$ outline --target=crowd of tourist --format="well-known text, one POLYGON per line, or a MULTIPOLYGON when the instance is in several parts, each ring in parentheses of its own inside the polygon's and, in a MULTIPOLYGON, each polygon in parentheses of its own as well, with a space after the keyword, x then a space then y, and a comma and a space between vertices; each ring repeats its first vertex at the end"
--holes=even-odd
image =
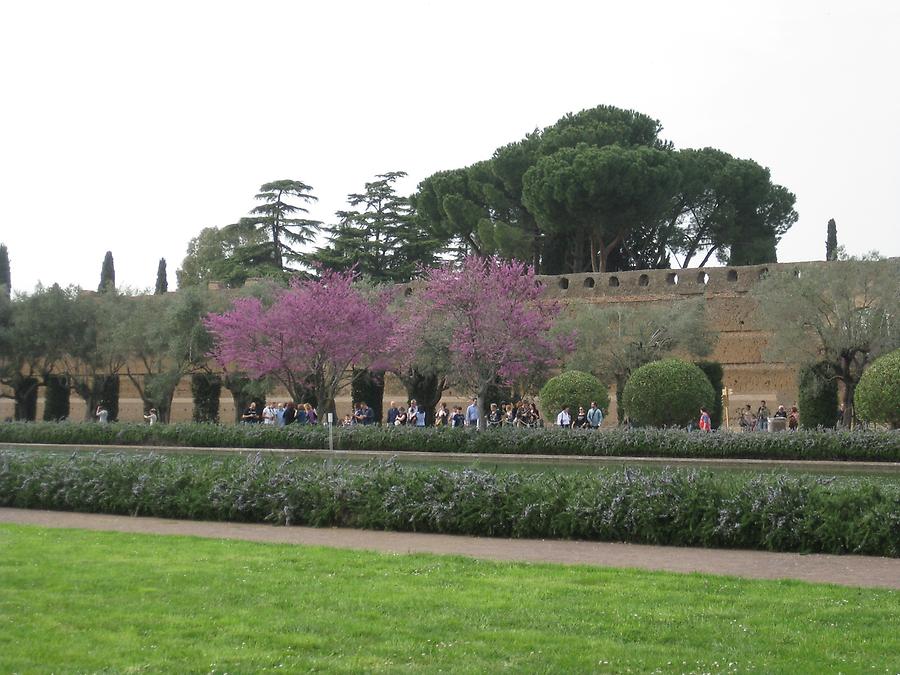
POLYGON ((284 426, 292 424, 317 424, 319 420, 316 409, 308 403, 302 404, 296 404, 292 402, 280 403, 268 402, 260 409, 255 402, 251 402, 240 417, 243 423, 252 424, 261 423, 265 425, 284 426))
POLYGON ((800 411, 796 405, 791 406, 790 411, 786 410, 785 406, 779 405, 774 414, 770 415, 770 411, 764 399, 754 413, 751 404, 747 405, 737 413, 738 425, 743 432, 768 431, 770 417, 774 419, 786 419, 785 426, 790 430, 796 430, 799 426, 800 411))
MULTIPOLYGON (((466 408, 457 405, 451 408, 444 402, 440 403, 432 423, 434 427, 473 428, 481 426, 487 428, 516 427, 530 428, 544 426, 540 411, 533 401, 522 400, 516 403, 491 403, 481 424, 477 401, 474 397, 466 408)), ((283 426, 294 424, 316 424, 320 421, 316 408, 309 404, 280 403, 268 402, 260 409, 253 401, 240 417, 243 423, 283 426)), ((772 415, 765 401, 761 401, 756 411, 748 404, 736 413, 740 429, 745 432, 769 430, 770 419, 785 419, 784 428, 795 431, 799 426, 799 410, 795 404, 788 410, 781 404, 772 415)), ((583 429, 599 429, 603 422, 604 414, 595 401, 587 408, 580 406, 574 414, 567 405, 556 416, 555 425, 562 428, 583 429)), ((391 426, 426 427, 428 417, 425 409, 413 399, 405 405, 398 405, 392 400, 386 414, 386 425, 391 426)), ((374 409, 361 401, 339 421, 340 426, 372 425, 377 423, 374 409)), ((710 412, 702 407, 696 428, 705 431, 712 431, 710 412)), ((151 424, 156 421, 157 411, 151 410, 149 419, 151 424)), ((102 412, 98 407, 98 417, 104 422, 102 412)))

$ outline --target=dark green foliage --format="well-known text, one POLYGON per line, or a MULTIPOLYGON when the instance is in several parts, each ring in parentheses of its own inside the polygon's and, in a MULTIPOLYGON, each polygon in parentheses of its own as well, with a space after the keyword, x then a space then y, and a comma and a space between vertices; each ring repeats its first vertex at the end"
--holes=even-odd
POLYGON ((221 378, 217 375, 206 373, 193 373, 191 379, 191 386, 193 401, 193 421, 200 423, 219 423, 219 416, 220 397, 222 385, 221 378))
POLYGON ((351 383, 351 397, 354 404, 364 402, 373 410, 375 423, 379 423, 383 420, 384 371, 355 370, 351 383))
POLYGON ((14 388, 14 416, 17 421, 35 421, 36 415, 39 383, 37 379, 32 377, 22 377, 17 379, 14 388))
POLYGON ((109 421, 118 420, 120 380, 118 375, 99 375, 94 378, 93 387, 93 399, 100 404, 104 405, 109 413, 109 421))
POLYGON ((568 406, 574 418, 579 406, 587 409, 592 401, 596 402, 599 408, 606 413, 609 408, 609 399, 607 387, 591 374, 575 370, 568 370, 549 380, 540 391, 540 409, 544 419, 552 422, 564 406, 568 406))
POLYGON ((45 379, 45 405, 43 413, 43 417, 44 421, 55 421, 67 419, 70 413, 70 389, 67 376, 57 375, 48 375, 45 379))
POLYGON ((861 419, 888 424, 895 429, 900 428, 900 350, 896 350, 875 360, 862 376, 856 391, 856 399, 857 411, 861 419))
POLYGON ((186 255, 176 273, 179 288, 195 286, 205 287, 209 281, 219 283, 229 288, 241 287, 249 277, 260 277, 284 280, 283 270, 274 263, 271 245, 267 241, 267 233, 256 229, 252 223, 242 222, 220 228, 212 227, 205 228, 189 242, 186 255))
POLYGON ((115 279, 114 261, 111 251, 107 251, 104 257, 102 265, 100 283, 98 287, 98 292, 115 291, 116 286, 115 279))
POLYGON ((804 427, 812 429, 817 427, 830 428, 834 427, 838 417, 838 389, 836 375, 833 367, 828 362, 821 362, 814 365, 802 367, 798 376, 798 402, 800 413, 800 422, 804 427))
POLYGON ((634 425, 659 427, 676 426, 685 426, 698 419, 700 406, 711 409, 715 401, 716 395, 704 372, 696 365, 676 359, 666 359, 647 364, 634 371, 626 384, 623 394, 623 405, 630 420, 634 425))
POLYGON ((285 179, 263 184, 255 199, 264 203, 250 210, 250 216, 240 220, 238 225, 251 227, 265 236, 267 240, 261 250, 268 250, 273 264, 279 270, 286 270, 286 261, 296 261, 304 258, 299 248, 312 241, 322 223, 310 219, 291 217, 300 214, 308 214, 308 209, 293 202, 309 203, 318 200, 312 193, 312 187, 299 181, 285 179))
MULTIPOLYGON (((334 434, 335 449, 346 450, 404 452, 535 454, 622 457, 629 456, 777 460, 900 461, 900 434, 886 431, 823 431, 803 430, 793 433, 761 433, 747 434, 690 432, 678 429, 611 429, 602 431, 504 428, 485 434, 450 428, 401 428, 372 426, 368 427, 335 428, 334 434)), ((327 429, 320 426, 292 425, 284 429, 258 425, 169 424, 165 425, 56 423, 0 424, 0 443, 50 443, 88 445, 174 446, 279 449, 320 449, 328 447, 327 429)))
POLYGON ((712 429, 717 429, 721 426, 723 414, 722 399, 721 393, 723 388, 723 369, 720 363, 711 361, 699 361, 694 364, 703 371, 713 388, 716 395, 712 407, 709 409, 712 429))
POLYGON ((8 300, 11 296, 11 274, 10 263, 7 246, 4 244, 0 244, 0 295, 3 295, 8 300))
POLYGON ((660 138, 661 123, 639 112, 608 106, 600 106, 567 115, 548 127, 528 133, 522 140, 499 147, 490 158, 459 169, 438 171, 421 182, 412 198, 420 223, 456 253, 496 254, 528 261, 542 274, 578 273, 597 267, 608 270, 669 267, 673 262, 686 269, 696 255, 703 255, 702 268, 713 255, 732 264, 752 264, 775 261, 777 241, 797 220, 794 194, 772 182, 769 170, 750 160, 737 158, 713 148, 674 150, 673 144, 660 138))
POLYGON ((490 384, 486 390, 484 400, 484 404, 488 409, 491 403, 496 403, 498 406, 513 402, 517 402, 520 399, 514 393, 511 387, 502 383, 498 378, 494 383, 490 384))
POLYGON ((165 258, 161 258, 158 265, 157 275, 154 294, 159 295, 165 294, 168 290, 167 271, 167 267, 165 258))
POLYGON ((407 198, 396 194, 394 182, 406 176, 406 172, 390 172, 376 176, 376 181, 365 183, 365 192, 347 195, 350 206, 361 210, 340 211, 336 213, 339 224, 325 228, 329 235, 329 244, 307 256, 307 262, 340 271, 353 269, 364 277, 378 283, 405 283, 413 278, 419 268, 433 267, 437 262, 437 255, 442 246, 441 240, 432 237, 417 223, 407 198))
POLYGON ((50 454, 38 452, 0 451, 0 506, 181 518, 397 530, 501 537, 600 540, 669 545, 900 556, 900 489, 855 479, 820 479, 773 474, 732 474, 690 470, 647 471, 630 468, 592 473, 508 473, 469 469, 410 468, 391 462, 359 466, 314 464, 258 455, 226 457, 144 454, 50 454))
POLYGON ((834 261, 838 259, 838 244, 836 230, 836 224, 834 219, 829 219, 827 226, 826 253, 826 261, 834 261))

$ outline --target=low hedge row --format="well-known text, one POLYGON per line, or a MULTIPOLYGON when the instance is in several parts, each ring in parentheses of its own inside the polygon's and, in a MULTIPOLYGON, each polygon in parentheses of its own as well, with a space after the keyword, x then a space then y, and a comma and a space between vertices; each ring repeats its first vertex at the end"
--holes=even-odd
POLYGON ((853 479, 815 479, 803 476, 726 474, 692 470, 645 471, 632 469, 598 472, 524 474, 465 469, 413 468, 390 462, 358 466, 303 462, 266 456, 233 457, 114 454, 71 454, 0 451, 0 502, 2 506, 185 518, 530 538, 570 538, 672 545, 900 556, 900 489, 853 479))
MULTIPOLYGON (((532 454, 601 456, 656 456, 660 457, 874 461, 900 461, 900 431, 800 431, 788 433, 706 433, 669 429, 612 429, 604 431, 506 428, 481 432, 448 428, 424 428, 366 427, 336 428, 334 434, 335 448, 346 450, 532 454)), ((327 429, 315 426, 293 426, 278 428, 254 425, 177 424, 165 425, 66 423, 35 423, 0 423, 0 442, 117 445, 315 449, 328 447, 327 429)))

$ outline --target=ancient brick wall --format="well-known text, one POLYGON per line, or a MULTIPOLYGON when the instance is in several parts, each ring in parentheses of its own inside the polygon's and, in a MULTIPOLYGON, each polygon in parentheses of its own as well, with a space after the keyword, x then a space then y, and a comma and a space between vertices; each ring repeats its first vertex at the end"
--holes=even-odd
MULTIPOLYGON (((548 296, 566 303, 587 303, 612 306, 638 303, 671 304, 694 298, 705 300, 710 328, 718 337, 715 349, 709 358, 721 362, 724 370, 724 383, 730 393, 728 406, 731 413, 748 402, 755 408, 760 400, 766 400, 772 410, 778 403, 790 405, 797 400, 796 365, 771 360, 766 352, 768 338, 757 322, 756 304, 749 292, 767 272, 782 268, 800 274, 804 268, 826 263, 808 262, 736 267, 720 267, 577 274, 538 277, 548 296)), ((128 377, 121 376, 120 419, 136 421, 141 419, 144 407, 128 377)), ((184 378, 176 390, 172 413, 173 421, 191 420, 192 411, 190 378, 184 378)), ((385 408, 390 400, 404 401, 405 393, 398 380, 389 376, 386 383, 385 408)), ((235 417, 230 392, 223 388, 219 419, 229 423, 235 417)), ((465 402, 468 392, 449 392, 444 399, 451 405, 465 402)), ((0 420, 12 417, 12 401, 0 398, 0 420)), ((84 407, 80 398, 72 396, 72 419, 81 419, 84 407)), ((337 400, 338 415, 346 413, 350 407, 349 390, 337 400)), ((269 398, 276 401, 288 401, 287 391, 274 391, 269 398)), ((39 393, 38 420, 43 412, 43 389, 39 393)), ((615 407, 606 417, 610 422, 615 419, 615 407)))
MULTIPOLYGON (((724 372, 723 384, 729 391, 728 407, 731 413, 749 402, 755 410, 760 400, 766 400, 771 409, 778 404, 792 405, 797 399, 796 366, 771 359, 767 354, 768 336, 758 322, 757 303, 750 294, 754 285, 769 272, 778 269, 800 274, 804 267, 825 264, 812 262, 733 267, 693 268, 678 270, 653 270, 537 277, 545 287, 547 295, 566 303, 587 303, 606 306, 631 305, 638 303, 668 305, 699 297, 705 302, 709 327, 717 336, 716 346, 708 359, 721 362, 724 372)), ((611 390, 612 412, 615 416, 614 390, 611 390)))

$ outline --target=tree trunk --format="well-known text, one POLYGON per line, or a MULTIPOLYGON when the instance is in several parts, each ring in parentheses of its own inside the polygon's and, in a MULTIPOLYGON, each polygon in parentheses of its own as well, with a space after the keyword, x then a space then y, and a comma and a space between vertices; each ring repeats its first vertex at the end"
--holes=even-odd
POLYGON ((851 384, 847 378, 844 381, 844 409, 842 423, 845 429, 851 429, 854 415, 854 407, 855 383, 851 384))
POLYGON ((410 400, 414 399, 420 407, 424 408, 426 415, 426 426, 433 426, 435 410, 446 387, 446 378, 435 373, 424 374, 415 369, 404 375, 400 377, 405 387, 410 400))
POLYGON ((851 372, 853 357, 844 352, 840 357, 838 368, 838 378, 844 383, 844 410, 842 418, 842 423, 845 429, 852 429, 852 425, 854 416, 854 398, 856 382, 855 382, 851 372))
POLYGON ((600 256, 599 263, 599 272, 604 273, 608 271, 608 258, 615 248, 621 244, 623 239, 623 235, 619 234, 605 247, 601 238, 599 241, 599 252, 600 256))
POLYGON ((36 417, 38 379, 30 377, 18 378, 13 388, 14 392, 14 416, 16 421, 34 421, 36 417))
POLYGON ((532 264, 535 274, 540 274, 541 256, 541 242, 540 238, 541 232, 536 222, 533 225, 533 233, 532 264))
POLYGON ((616 391, 617 420, 620 425, 624 422, 625 416, 622 401, 623 392, 626 381, 626 377, 622 375, 615 375, 616 391))

